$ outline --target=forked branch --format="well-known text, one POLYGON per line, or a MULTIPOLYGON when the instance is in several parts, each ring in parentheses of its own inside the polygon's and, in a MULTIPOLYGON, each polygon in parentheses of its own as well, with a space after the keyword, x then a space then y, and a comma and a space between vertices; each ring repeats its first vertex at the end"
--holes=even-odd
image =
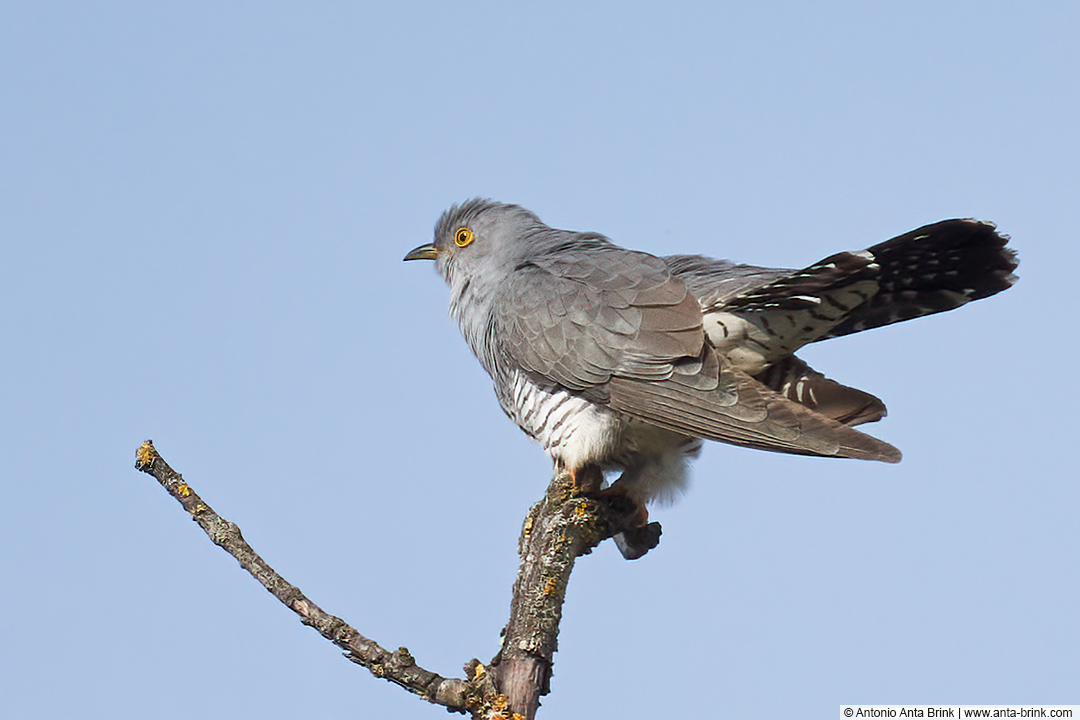
POLYGON ((396 684, 427 701, 484 720, 533 720, 541 697, 548 691, 566 587, 576 559, 624 528, 625 514, 602 497, 578 497, 568 476, 556 474, 543 499, 529 510, 519 542, 520 568, 514 587, 510 619, 503 633, 502 649, 487 668, 474 658, 464 666, 468 678, 446 678, 420 667, 406 648, 390 652, 337 617, 325 612, 273 569, 246 542, 237 526, 219 516, 162 458, 149 440, 137 448, 135 468, 154 477, 215 543, 235 558, 237 562, 275 597, 328 640, 343 650, 346 657, 369 670, 373 675, 396 684))

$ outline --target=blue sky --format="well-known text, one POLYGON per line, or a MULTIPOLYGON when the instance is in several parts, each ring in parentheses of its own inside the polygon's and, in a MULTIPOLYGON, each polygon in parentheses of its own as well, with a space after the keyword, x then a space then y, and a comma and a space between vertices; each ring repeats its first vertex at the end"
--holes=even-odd
POLYGON ((400 262, 449 204, 479 195, 526 205, 553 226, 603 232, 623 245, 656 253, 697 252, 765 265, 800 266, 950 216, 995 220, 1021 254, 1020 283, 1004 295, 940 316, 814 346, 805 355, 818 370, 884 398, 891 416, 870 430, 906 452, 900 466, 789 457, 709 444, 683 501, 655 513, 666 529, 659 550, 629 564, 608 543, 579 563, 569 591, 552 688, 540 717, 834 717, 841 703, 1077 703, 1080 653, 1075 321, 1076 211, 1080 193, 1080 10, 1075 4, 978 2, 685 4, 509 3, 6 3, 0 7, 0 465, 7 513, 0 527, 0 695, 11 718, 443 717, 443 712, 354 667, 235 567, 131 461, 146 437, 287 579, 386 647, 407 646, 425 667, 453 676, 470 657, 491 658, 507 614, 519 523, 550 477, 549 460, 499 412, 488 381, 445 314, 446 290, 428 266, 400 262))

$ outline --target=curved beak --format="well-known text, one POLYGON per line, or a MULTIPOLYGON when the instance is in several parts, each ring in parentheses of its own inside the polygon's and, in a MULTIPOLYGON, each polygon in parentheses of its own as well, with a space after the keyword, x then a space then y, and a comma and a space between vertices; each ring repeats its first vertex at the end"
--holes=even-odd
POLYGON ((425 259, 423 260, 433 260, 437 257, 438 251, 434 244, 428 243, 417 247, 410 251, 403 259, 405 261, 425 259))

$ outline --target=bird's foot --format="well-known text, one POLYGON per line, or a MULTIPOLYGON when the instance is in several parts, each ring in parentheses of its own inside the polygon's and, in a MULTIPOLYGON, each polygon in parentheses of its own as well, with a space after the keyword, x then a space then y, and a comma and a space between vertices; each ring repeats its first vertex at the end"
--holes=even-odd
POLYGON ((594 496, 604 491, 601 490, 604 480, 604 475, 600 466, 591 464, 575 469, 569 469, 568 473, 571 479, 572 485, 572 491, 574 495, 583 496, 594 496))
POLYGON ((606 508, 606 516, 617 531, 612 537, 621 553, 626 560, 636 560, 658 545, 662 529, 658 522, 649 522, 647 508, 643 502, 618 482, 604 489, 604 474, 600 465, 590 465, 565 470, 571 481, 571 491, 573 495, 594 499, 606 508))
POLYGON ((617 483, 597 493, 597 499, 605 503, 611 512, 616 526, 622 529, 612 537, 621 553, 626 560, 637 560, 659 544, 662 529, 658 522, 649 522, 647 508, 641 500, 627 491, 624 487, 617 483))
POLYGON ((631 529, 645 525, 648 521, 648 511, 644 503, 639 498, 627 491, 625 487, 617 483, 594 493, 595 497, 609 508, 617 518, 617 524, 621 527, 631 529))

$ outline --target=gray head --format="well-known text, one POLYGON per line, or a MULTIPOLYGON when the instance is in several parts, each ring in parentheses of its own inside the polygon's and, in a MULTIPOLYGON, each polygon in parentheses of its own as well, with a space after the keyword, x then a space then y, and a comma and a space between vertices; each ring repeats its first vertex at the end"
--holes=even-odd
POLYGON ((504 204, 485 199, 473 199, 446 210, 436 224, 433 242, 416 248, 406 255, 405 260, 424 259, 435 260, 437 270, 451 287, 464 278, 477 279, 487 277, 497 281, 521 261, 535 238, 551 230, 532 213, 516 205, 504 204))
POLYGON ((443 213, 435 227, 434 242, 417 247, 406 255, 405 260, 428 259, 435 260, 438 272, 453 289, 466 278, 471 282, 488 280, 497 283, 523 261, 551 252, 591 246, 610 245, 607 239, 593 233, 578 233, 550 228, 531 212, 519 206, 476 198, 454 206, 443 213))

